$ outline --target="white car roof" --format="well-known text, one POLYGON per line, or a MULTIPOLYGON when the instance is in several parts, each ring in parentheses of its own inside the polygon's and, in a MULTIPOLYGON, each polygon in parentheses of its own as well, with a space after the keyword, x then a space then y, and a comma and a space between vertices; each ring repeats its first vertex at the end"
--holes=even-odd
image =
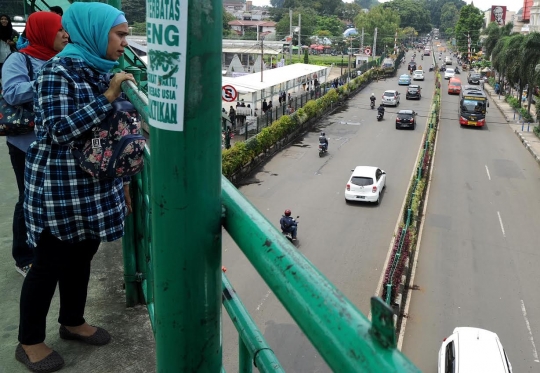
POLYGON ((375 173, 378 168, 379 167, 367 166, 356 166, 354 170, 353 171, 352 176, 365 176, 374 177, 375 173))
POLYGON ((479 372, 502 373, 506 373, 507 371, 504 366, 506 364, 502 346, 496 333, 483 329, 471 327, 458 327, 454 329, 454 334, 457 334, 457 342, 459 345, 458 357, 459 365, 458 369, 459 373, 475 373, 479 372))
POLYGON ((384 93, 390 92, 391 93, 395 93, 398 91, 394 90, 385 90, 384 93))

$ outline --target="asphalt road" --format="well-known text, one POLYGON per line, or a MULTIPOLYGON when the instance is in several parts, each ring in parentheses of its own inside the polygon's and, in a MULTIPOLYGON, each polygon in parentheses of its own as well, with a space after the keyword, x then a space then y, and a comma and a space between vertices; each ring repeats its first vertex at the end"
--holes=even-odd
MULTIPOLYGON (((277 227, 284 209, 290 208, 295 216, 300 215, 298 237, 300 251, 350 299, 366 316, 369 312, 369 299, 375 292, 421 142, 433 91, 433 74, 426 74, 426 82, 418 82, 424 89, 421 101, 405 101, 405 86, 397 87, 397 77, 373 83, 342 107, 277 155, 255 173, 239 190, 277 227), (345 204, 343 192, 351 171, 357 165, 378 166, 387 172, 387 187, 378 206, 362 204, 345 204), (376 122, 376 110, 369 109, 369 95, 374 92, 379 104, 383 91, 388 89, 397 89, 403 94, 399 109, 414 109, 419 113, 416 131, 395 129, 396 108, 388 107, 383 122, 376 122), (318 135, 322 129, 329 138, 329 153, 321 159, 318 155, 318 135)), ((224 233, 223 240, 223 261, 232 284, 287 372, 326 372, 330 370, 316 351, 231 239, 224 233)), ((238 371, 238 336, 228 317, 224 316, 223 362, 227 371, 238 371)), ((421 61, 418 55, 417 60, 428 71, 428 60, 421 61)))
MULTIPOLYGON (((494 104, 488 110, 486 128, 460 128, 457 111, 459 97, 448 95, 443 89, 442 100, 442 116, 427 211, 415 281, 420 290, 413 292, 405 336, 403 351, 423 372, 437 372, 438 351, 443 339, 451 334, 456 326, 469 326, 482 328, 497 332, 516 373, 540 372, 537 349, 540 345, 540 293, 538 289, 540 258, 538 248, 540 240, 540 200, 537 195, 540 188, 540 168, 510 129, 494 104)), ((466 74, 462 73, 462 81, 466 83, 466 74)))

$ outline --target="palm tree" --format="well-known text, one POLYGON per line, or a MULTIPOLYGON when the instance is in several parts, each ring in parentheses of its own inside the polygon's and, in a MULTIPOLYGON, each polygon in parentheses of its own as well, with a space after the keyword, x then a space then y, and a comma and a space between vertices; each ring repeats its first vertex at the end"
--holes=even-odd
POLYGON ((499 72, 499 84, 502 90, 502 78, 506 72, 503 56, 504 47, 506 43, 506 39, 510 37, 508 35, 497 40, 493 48, 491 56, 492 62, 493 67, 499 72))
POLYGON ((529 115, 532 99, 532 95, 535 83, 538 77, 538 74, 535 68, 540 62, 540 33, 534 31, 525 37, 521 52, 521 57, 523 72, 524 75, 528 84, 528 109, 529 115))
POLYGON ((496 44, 499 39, 512 33, 513 25, 512 21, 508 23, 502 27, 498 26, 496 22, 491 22, 482 34, 487 36, 482 43, 485 49, 487 57, 491 55, 496 44))
POLYGON ((521 107, 521 96, 527 80, 527 75, 521 67, 521 62, 519 57, 522 51, 522 45, 524 44, 525 36, 521 34, 514 34, 509 36, 505 37, 506 41, 503 50, 503 63, 505 66, 507 78, 510 84, 518 84, 519 86, 518 99, 521 107))

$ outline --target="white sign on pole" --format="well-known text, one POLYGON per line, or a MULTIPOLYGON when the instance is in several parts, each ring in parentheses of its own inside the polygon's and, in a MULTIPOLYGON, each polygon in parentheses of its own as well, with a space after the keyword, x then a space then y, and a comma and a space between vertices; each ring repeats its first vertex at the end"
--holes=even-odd
POLYGON ((149 62, 147 71, 150 125, 161 129, 175 131, 183 131, 185 88, 186 75, 188 7, 188 0, 147 0, 147 16, 146 20, 149 62))
POLYGON ((371 50, 370 48, 366 48, 364 51, 365 54, 367 55, 371 55, 371 50))

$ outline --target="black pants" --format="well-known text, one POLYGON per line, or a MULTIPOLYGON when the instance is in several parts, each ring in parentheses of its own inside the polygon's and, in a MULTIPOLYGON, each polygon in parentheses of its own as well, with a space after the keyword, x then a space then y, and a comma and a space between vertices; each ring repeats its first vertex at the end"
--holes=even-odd
POLYGON ((27 232, 25 222, 23 205, 24 201, 24 181, 25 161, 26 153, 15 146, 7 142, 10 157, 16 178, 19 193, 17 202, 14 211, 12 227, 13 232, 12 255, 18 267, 23 267, 32 263, 34 256, 33 249, 28 246, 27 242, 27 232))
POLYGON ((41 343, 45 340, 46 328, 46 319, 54 292, 58 283, 60 295, 60 308, 58 322, 65 326, 79 326, 85 322, 84 315, 90 271, 91 261, 99 246, 99 240, 87 240, 75 243, 61 241, 52 235, 47 228, 41 235, 35 250, 35 260, 23 283, 20 300, 20 311, 19 342, 26 345, 31 345, 41 343))

